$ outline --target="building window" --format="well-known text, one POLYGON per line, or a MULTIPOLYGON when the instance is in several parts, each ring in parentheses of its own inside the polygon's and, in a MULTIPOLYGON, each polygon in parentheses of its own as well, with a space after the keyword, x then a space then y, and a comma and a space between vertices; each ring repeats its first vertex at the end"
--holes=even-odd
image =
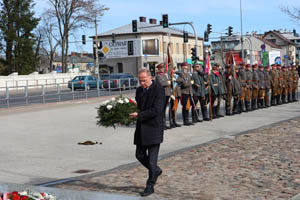
POLYGON ((272 43, 276 44, 276 39, 268 39, 268 41, 272 42, 272 43))
POLYGON ((176 54, 179 54, 179 43, 176 43, 176 54))
POLYGON ((123 73, 123 63, 117 63, 118 69, 118 73, 123 73))
POLYGON ((144 56, 145 54, 150 55, 159 55, 159 40, 155 39, 150 39, 148 40, 143 40, 143 52, 144 56))
POLYGON ((128 55, 134 55, 133 41, 128 41, 128 55))

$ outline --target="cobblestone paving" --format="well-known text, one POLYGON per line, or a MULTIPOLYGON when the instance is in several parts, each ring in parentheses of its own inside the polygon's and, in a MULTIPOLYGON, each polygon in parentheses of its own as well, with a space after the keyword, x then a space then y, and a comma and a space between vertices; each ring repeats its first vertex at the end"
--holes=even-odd
MULTIPOLYGON (((207 144, 175 155, 159 161, 159 165, 163 170, 163 174, 159 178, 155 190, 157 197, 172 199, 227 200, 237 199, 245 200, 250 199, 259 200, 288 199, 300 192, 300 118, 284 122, 269 128, 264 128, 242 135, 222 140, 212 144, 207 144)), ((91 178, 56 186, 60 188, 106 192, 121 193, 139 195, 138 193, 143 191, 147 176, 147 172, 143 167, 139 166, 132 169, 119 171, 98 177, 91 178)))

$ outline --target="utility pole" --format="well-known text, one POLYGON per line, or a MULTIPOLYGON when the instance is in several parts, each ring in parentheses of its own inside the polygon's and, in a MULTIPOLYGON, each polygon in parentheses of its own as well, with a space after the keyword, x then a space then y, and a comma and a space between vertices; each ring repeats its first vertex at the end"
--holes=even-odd
POLYGON ((242 57, 242 62, 244 58, 244 54, 243 39, 243 35, 242 20, 242 0, 240 0, 240 16, 241 30, 241 43, 242 57))
POLYGON ((98 51, 98 42, 97 27, 97 18, 95 15, 95 36, 96 34, 95 39, 95 52, 96 56, 95 54, 94 70, 95 74, 97 72, 98 77, 98 81, 100 80, 99 67, 98 51))

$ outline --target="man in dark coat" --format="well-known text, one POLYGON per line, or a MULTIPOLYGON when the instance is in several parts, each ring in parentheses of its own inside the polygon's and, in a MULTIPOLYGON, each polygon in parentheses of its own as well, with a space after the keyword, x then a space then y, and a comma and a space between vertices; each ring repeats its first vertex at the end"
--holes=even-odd
POLYGON ((141 69, 138 74, 140 85, 137 89, 135 98, 137 103, 138 108, 138 112, 130 114, 130 117, 136 117, 137 121, 135 133, 134 138, 134 143, 136 146, 136 157, 139 162, 149 170, 149 176, 147 182, 146 187, 143 193, 140 194, 143 196, 147 196, 154 193, 154 186, 159 175, 161 175, 162 171, 157 165, 157 163, 160 145, 163 141, 164 126, 163 122, 164 114, 164 109, 165 95, 164 90, 160 84, 155 81, 152 81, 152 77, 149 70, 145 69, 141 69))

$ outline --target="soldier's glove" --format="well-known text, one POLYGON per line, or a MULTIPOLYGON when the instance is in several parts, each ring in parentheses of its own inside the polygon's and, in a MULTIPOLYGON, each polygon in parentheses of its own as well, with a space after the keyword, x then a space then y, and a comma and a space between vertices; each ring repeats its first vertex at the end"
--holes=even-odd
POLYGON ((194 84, 194 80, 191 80, 191 84, 194 84))
POLYGON ((171 81, 168 81, 168 84, 171 85, 171 81))
POLYGON ((169 97, 173 100, 175 100, 176 99, 174 95, 172 95, 169 97))

